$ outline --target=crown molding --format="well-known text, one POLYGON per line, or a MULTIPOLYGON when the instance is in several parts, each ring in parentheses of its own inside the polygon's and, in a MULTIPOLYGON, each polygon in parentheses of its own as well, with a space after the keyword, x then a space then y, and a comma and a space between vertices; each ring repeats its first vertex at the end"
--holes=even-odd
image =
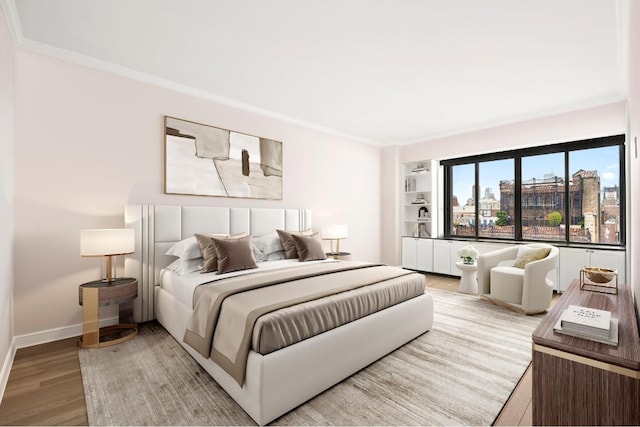
POLYGON ((610 104, 627 101, 626 95, 617 96, 588 103, 579 104, 560 109, 551 109, 542 111, 537 113, 527 114, 516 116, 506 120, 489 122, 476 126, 460 129, 450 132, 445 132, 410 140, 397 144, 403 146, 429 142, 444 138, 476 132, 498 127, 505 126, 528 121, 550 117, 557 115, 604 106, 610 104))
POLYGON ((223 105, 246 112, 266 117, 355 142, 382 147, 382 142, 373 140, 350 134, 322 126, 287 115, 267 110, 236 100, 225 97, 187 85, 97 59, 92 57, 31 40, 25 38, 23 34, 14 0, 0 0, 3 9, 5 13, 12 38, 17 47, 43 55, 84 66, 163 88, 223 105))
POLYGON ((11 36, 15 45, 18 46, 24 41, 22 30, 14 0, 0 0, 0 6, 2 9, 6 18, 6 19, 11 36))
MULTIPOLYGON (((392 146, 397 145, 402 146, 433 141, 439 139, 483 130, 487 129, 551 116, 605 105, 613 103, 626 101, 627 97, 623 95, 593 102, 576 105, 561 109, 552 109, 530 114, 516 116, 506 120, 489 122, 476 126, 430 135, 405 141, 388 142, 367 139, 321 126, 283 114, 277 113, 193 87, 146 73, 141 72, 74 52, 58 48, 42 43, 26 39, 22 36, 19 23, 11 30, 18 47, 40 54, 123 77, 216 103, 250 113, 266 117, 356 142, 379 147, 392 146)), ((6 2, 13 5, 13 0, 0 0, 4 6, 6 2)))

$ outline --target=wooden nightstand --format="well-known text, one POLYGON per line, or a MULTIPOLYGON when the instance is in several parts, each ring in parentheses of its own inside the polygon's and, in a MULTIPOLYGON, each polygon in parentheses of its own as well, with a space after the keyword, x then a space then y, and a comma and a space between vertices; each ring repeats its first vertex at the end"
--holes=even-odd
POLYGON ((338 260, 350 261, 352 258, 351 253, 345 252, 341 252, 337 253, 333 252, 330 252, 326 253, 327 258, 332 258, 338 260))
POLYGON ((83 306, 83 334, 80 340, 80 346, 88 348, 98 348, 113 345, 130 339, 137 335, 138 329, 136 324, 119 324, 99 329, 99 307, 128 302, 136 298, 138 290, 138 281, 133 278, 120 278, 107 283, 100 280, 84 283, 79 286, 79 304, 83 306))

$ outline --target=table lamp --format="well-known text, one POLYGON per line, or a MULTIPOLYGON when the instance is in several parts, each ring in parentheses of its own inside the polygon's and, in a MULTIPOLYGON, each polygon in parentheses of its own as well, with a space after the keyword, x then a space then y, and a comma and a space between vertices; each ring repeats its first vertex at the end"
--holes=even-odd
POLYGON ((113 265, 112 258, 113 256, 129 254, 133 253, 135 248, 134 229, 90 229, 88 230, 81 230, 81 256, 86 257, 106 257, 106 277, 103 282, 110 283, 114 281, 113 273, 113 265))
POLYGON ((331 240, 331 253, 335 259, 339 259, 340 251, 339 244, 341 239, 346 239, 348 236, 347 229, 347 225, 341 224, 334 224, 323 227, 321 234, 323 239, 327 240, 331 240), (333 243, 334 239, 336 242, 336 252, 333 251, 333 243))

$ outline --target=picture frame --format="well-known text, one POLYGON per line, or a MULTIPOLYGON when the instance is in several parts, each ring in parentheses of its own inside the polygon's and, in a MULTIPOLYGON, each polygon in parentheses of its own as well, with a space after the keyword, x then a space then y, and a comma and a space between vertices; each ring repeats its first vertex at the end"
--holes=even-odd
POLYGON ((164 115, 165 169, 164 194, 173 194, 256 199, 282 200, 283 158, 283 143, 278 141, 164 115))

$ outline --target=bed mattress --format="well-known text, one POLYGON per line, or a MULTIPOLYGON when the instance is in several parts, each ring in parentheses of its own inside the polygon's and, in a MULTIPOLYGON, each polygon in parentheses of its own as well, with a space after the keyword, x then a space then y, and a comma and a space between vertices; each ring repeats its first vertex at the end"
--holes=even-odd
MULTIPOLYGON (((425 278, 422 274, 414 273, 396 278, 284 308, 263 315, 256 321, 251 340, 251 349, 257 353, 265 355, 308 338, 348 323, 412 298, 423 294, 425 289, 425 278)), ((221 283, 226 278, 246 275, 248 278, 253 273, 279 269, 290 269, 302 265, 296 260, 280 260, 271 262, 259 263, 258 269, 219 275, 212 273, 201 274, 197 272, 181 276, 170 270, 163 270, 161 274, 160 286, 187 307, 193 308, 194 304, 193 297, 195 289, 202 284, 213 281, 221 283)), ((317 263, 337 262, 339 261, 320 261, 317 263)))

